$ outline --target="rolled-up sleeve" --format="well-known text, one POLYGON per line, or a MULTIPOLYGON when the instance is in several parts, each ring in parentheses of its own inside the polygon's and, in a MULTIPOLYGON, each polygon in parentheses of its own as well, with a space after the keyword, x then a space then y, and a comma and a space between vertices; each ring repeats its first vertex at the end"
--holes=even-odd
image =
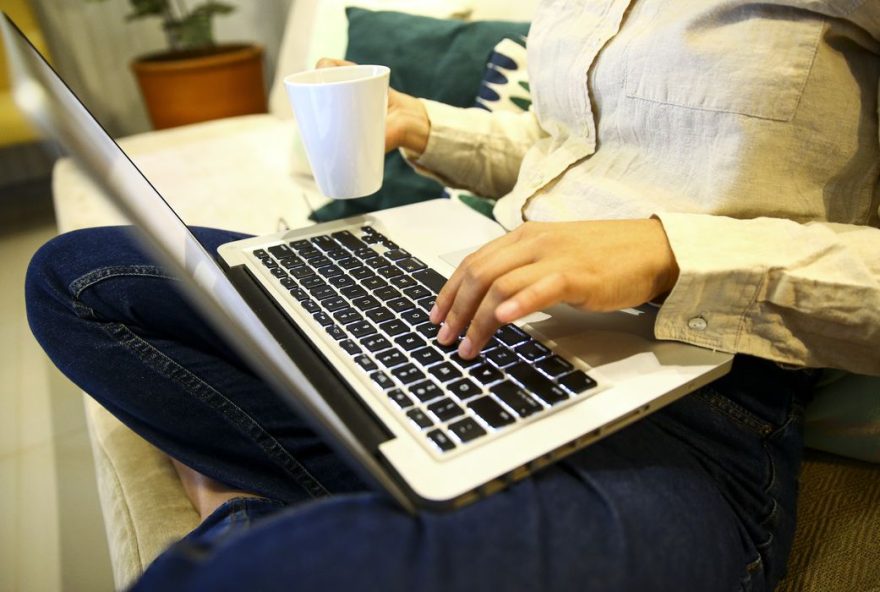
POLYGON ((764 218, 741 220, 711 215, 659 213, 680 269, 679 280, 661 308, 654 328, 657 338, 682 341, 724 351, 749 354, 789 364, 817 367, 833 367, 864 374, 880 375, 880 229, 870 226, 818 223, 801 224, 783 219, 764 218))
POLYGON ((516 182, 520 166, 527 151, 537 140, 546 135, 532 111, 520 113, 506 112, 490 112, 477 108, 462 109, 423 99, 431 124, 431 130, 424 154, 416 157, 404 151, 404 156, 412 167, 422 174, 436 179, 449 186, 466 189, 487 197, 499 197, 509 192, 516 182))

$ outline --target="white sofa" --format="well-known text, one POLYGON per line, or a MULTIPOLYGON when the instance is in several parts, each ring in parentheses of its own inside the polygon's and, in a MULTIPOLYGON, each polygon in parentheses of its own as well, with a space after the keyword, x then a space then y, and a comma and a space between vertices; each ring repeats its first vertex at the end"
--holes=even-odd
MULTIPOLYGON (((134 136, 119 141, 187 223, 262 233, 309 224, 308 213, 326 202, 316 191, 301 153, 295 147, 295 127, 279 80, 284 74, 308 67, 320 54, 341 57, 345 47, 343 0, 293 0, 268 114, 233 118, 134 136)), ((145 442, 86 397, 86 405, 105 521, 117 587, 124 588, 169 544, 196 526, 199 517, 189 503, 167 457, 145 442)), ((804 468, 800 522, 788 580, 780 587, 786 591, 880 590, 880 543, 874 529, 880 526, 880 473, 875 466, 827 456, 813 457, 804 468)), ((100 196, 98 190, 67 160, 61 160, 55 170, 53 192, 60 231, 125 222, 100 196)), ((470 11, 469 18, 529 19, 538 0, 364 0, 355 3, 369 8, 410 9, 414 6, 436 16, 470 11)))

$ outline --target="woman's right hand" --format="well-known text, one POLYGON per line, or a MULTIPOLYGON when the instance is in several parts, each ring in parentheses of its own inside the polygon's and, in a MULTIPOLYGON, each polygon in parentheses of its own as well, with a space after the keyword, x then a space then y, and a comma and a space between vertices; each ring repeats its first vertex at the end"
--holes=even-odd
MULTIPOLYGON (((421 101, 410 95, 389 88, 386 124, 385 151, 389 152, 396 149, 403 148, 417 156, 424 152, 430 131, 430 121, 425 108, 421 101)), ((353 62, 330 58, 321 58, 317 64, 316 68, 325 68, 356 65, 353 62)))

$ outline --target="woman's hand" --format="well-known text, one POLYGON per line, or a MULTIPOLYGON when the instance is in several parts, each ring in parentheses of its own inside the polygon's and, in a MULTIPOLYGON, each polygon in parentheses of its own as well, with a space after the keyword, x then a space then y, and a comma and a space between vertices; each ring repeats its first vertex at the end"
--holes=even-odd
MULTIPOLYGON (((402 147, 418 156, 424 152, 430 131, 430 122, 423 104, 416 98, 389 88, 385 146, 386 153, 402 147)), ((317 64, 316 68, 324 68, 355 65, 353 62, 330 58, 321 58, 317 64)))
POLYGON ((459 354, 464 358, 474 358, 499 326, 558 303, 565 303, 586 311, 610 311, 642 304, 671 290, 678 278, 678 267, 661 222, 655 219, 639 220, 542 223, 529 222, 504 236, 489 243, 466 258, 451 277, 438 296, 430 317, 434 324, 444 322, 437 339, 447 346, 468 326, 467 333, 459 346, 459 354))

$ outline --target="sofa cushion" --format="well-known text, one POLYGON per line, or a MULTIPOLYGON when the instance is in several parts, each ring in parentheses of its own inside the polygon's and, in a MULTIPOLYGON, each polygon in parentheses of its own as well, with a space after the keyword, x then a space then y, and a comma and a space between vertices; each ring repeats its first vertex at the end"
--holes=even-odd
MULTIPOLYGON (((494 47, 504 38, 518 38, 527 34, 529 23, 502 21, 485 21, 467 22, 439 19, 387 11, 375 12, 357 8, 348 8, 349 44, 345 58, 358 63, 387 65, 391 68, 391 85, 396 89, 411 95, 440 101, 454 106, 467 107, 474 105, 487 60, 494 47)), ((384 184, 377 193, 360 199, 335 201, 316 211, 312 217, 315 221, 325 221, 440 197, 444 189, 436 181, 419 176, 405 162, 399 153, 393 152, 386 155, 384 184)))

